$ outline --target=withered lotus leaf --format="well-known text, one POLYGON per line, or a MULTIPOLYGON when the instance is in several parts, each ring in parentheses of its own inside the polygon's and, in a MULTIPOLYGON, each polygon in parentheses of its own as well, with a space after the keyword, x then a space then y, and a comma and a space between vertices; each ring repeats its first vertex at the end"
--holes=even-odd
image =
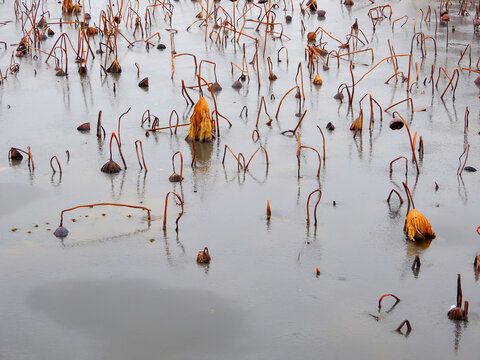
POLYGON ((323 81, 319 75, 317 74, 314 79, 313 82, 313 84, 318 86, 322 85, 323 81))
POLYGON ((435 238, 435 235, 429 222, 418 210, 412 209, 406 216, 405 226, 405 230, 409 239, 413 241, 416 239, 435 238))
POLYGON ((16 149, 12 147, 9 151, 9 158, 12 160, 21 160, 23 159, 23 155, 16 149))
POLYGON ((121 73, 122 71, 121 67, 118 61, 119 60, 114 60, 110 66, 106 71, 110 73, 121 73))
POLYGON ((209 141, 213 139, 212 132, 212 125, 209 108, 207 102, 203 96, 201 96, 194 108, 193 113, 190 119, 190 125, 188 134, 185 140, 192 140, 209 141))
POLYGON ((363 126, 363 113, 361 109, 359 116, 355 119, 350 128, 350 130, 354 130, 355 132, 360 131, 362 130, 363 126))
POLYGON ((183 176, 178 175, 180 174, 174 173, 169 177, 169 181, 172 182, 181 182, 183 180, 182 177, 183 176))
POLYGON ((197 259, 197 263, 203 264, 207 264, 210 263, 211 259, 208 248, 206 247, 205 246, 204 250, 198 252, 197 259))
POLYGON ((113 174, 114 173, 118 173, 121 171, 121 167, 115 162, 112 160, 110 160, 102 166, 101 171, 105 173, 113 174))
POLYGON ((80 131, 86 131, 90 130, 90 122, 86 122, 88 123, 84 123, 77 127, 77 130, 80 131))

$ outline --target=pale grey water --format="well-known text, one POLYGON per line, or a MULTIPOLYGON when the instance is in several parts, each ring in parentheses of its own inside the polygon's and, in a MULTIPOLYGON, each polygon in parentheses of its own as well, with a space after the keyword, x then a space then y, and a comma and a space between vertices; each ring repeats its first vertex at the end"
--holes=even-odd
MULTIPOLYGON (((202 29, 185 30, 201 8, 190 1, 176 2, 172 26, 180 30, 176 37, 176 52, 194 52, 198 59, 216 60, 218 80, 224 89, 217 96, 219 111, 234 123, 231 128, 221 119, 221 138, 206 147, 196 169, 191 169, 191 146, 183 140, 188 129, 180 127, 176 136, 166 131, 147 137, 140 125, 141 114, 148 108, 166 125, 174 108, 186 123, 191 113, 180 94, 181 79, 194 86, 192 60, 178 57, 172 81, 167 25, 159 15, 153 29, 160 31, 166 50, 118 47, 122 75, 99 77, 99 57, 92 62, 88 77, 79 77, 72 62, 68 78, 56 78, 53 63, 19 58, 20 72, 0 85, 0 185, 1 204, 0 213, 0 358, 5 359, 223 359, 360 358, 473 358, 478 351, 480 289, 472 264, 480 245, 475 229, 479 226, 478 172, 457 177, 458 158, 466 141, 471 145, 468 165, 480 168, 478 88, 473 84, 476 74, 461 71, 455 103, 448 92, 443 103, 439 94, 447 84, 443 79, 432 98, 430 86, 422 86, 433 62, 451 73, 456 67, 461 47, 445 47, 445 27, 438 26, 436 62, 431 51, 423 62, 418 48, 413 54, 420 67, 419 86, 412 91, 415 109, 428 108, 410 117, 404 104, 397 108, 424 140, 425 150, 418 181, 410 161, 408 183, 413 192, 416 207, 427 217, 437 235, 428 248, 406 241, 402 230, 407 207, 384 201, 392 187, 400 191, 405 177, 400 165, 389 178, 388 162, 401 155, 411 158, 406 129, 394 132, 387 127, 392 115, 385 113, 381 124, 377 114, 371 138, 367 128, 354 140, 348 126, 358 113, 358 100, 369 91, 383 107, 405 98, 405 85, 383 84, 392 73, 391 63, 379 67, 356 87, 353 118, 345 104, 332 99, 340 82, 350 81, 347 61, 331 62, 329 72, 319 71, 324 82, 321 88, 311 86, 303 56, 307 36, 300 34, 300 15, 296 4, 292 23, 284 28, 291 41, 270 41, 266 52, 271 55, 278 80, 269 84, 265 61, 259 90, 254 70, 249 85, 237 91, 230 87, 240 74, 230 72, 230 61, 241 64, 241 51, 230 42, 225 50, 205 41, 202 29), (301 178, 297 179, 296 138, 281 136, 280 132, 295 127, 297 104, 292 95, 285 100, 278 120, 267 128, 265 114, 259 121, 260 142, 251 142, 260 96, 265 95, 270 116, 274 116, 280 97, 295 84, 295 74, 299 61, 303 61, 307 115, 300 129, 302 144, 321 148, 321 136, 315 126, 333 122, 337 130, 325 133, 328 154, 319 179, 315 178, 317 159, 307 151, 302 161, 301 178), (131 110, 122 120, 121 143, 129 169, 116 175, 104 175, 99 169, 108 159, 108 142, 98 142, 94 130, 84 135, 75 128, 88 120, 94 125, 100 109, 107 134, 116 130, 118 116, 131 106, 131 110), (71 232, 62 242, 53 236, 62 208, 97 202, 141 203, 152 209, 151 227, 142 211, 108 208, 84 209, 65 214, 64 224, 71 232), (264 158, 258 153, 246 174, 238 173, 233 158, 228 155, 224 168, 221 163, 225 143, 248 159, 261 142, 267 148, 271 163, 266 173, 264 158), (457 272, 462 274, 464 299, 470 302, 469 323, 454 323, 445 314, 455 301, 457 272), (166 234, 162 230, 164 197, 172 189, 185 197, 185 211, 176 234, 174 223, 179 207, 170 202, 166 234), (318 227, 305 225, 307 195, 320 186, 324 194, 318 208, 318 227), (24 148, 31 145, 36 168, 30 173, 25 160, 11 167, 6 155, 11 146, 24 148), (170 184, 171 155, 179 149, 185 155, 184 183, 170 184), (377 312, 378 297, 391 291, 402 299, 392 312, 377 312), (140 173, 134 150, 134 141, 141 138, 149 171, 140 173), (208 268, 195 264, 196 253, 208 245, 213 260, 208 268), (414 327, 408 339, 393 331, 406 318, 414 327), (48 161, 53 154, 59 157, 64 173, 52 175, 48 161), (288 46, 290 61, 277 64, 276 53, 282 45, 288 46), (466 105, 471 110, 468 136, 463 135, 463 117, 466 105), (417 253, 423 264, 417 277, 409 268, 417 253), (136 87, 139 80, 147 75, 151 79, 148 92, 136 87), (272 219, 268 224, 264 218, 267 200, 271 201, 272 219), (249 108, 248 118, 238 116, 244 104, 249 108), (141 73, 137 79, 135 62, 140 63, 141 73), (377 323, 368 313, 381 317, 377 323), (72 154, 67 164, 65 150, 72 154)), ((306 14, 304 20, 308 33, 320 25, 341 39, 356 18, 375 51, 375 63, 388 55, 387 39, 391 39, 397 54, 409 52, 417 1, 391 2, 394 18, 409 14, 408 24, 392 33, 389 20, 384 20, 373 35, 367 9, 386 3, 357 2, 350 11, 338 2, 318 3, 328 12, 325 21, 306 14)), ((453 9, 450 14, 457 30, 449 35, 449 42, 472 43, 472 67, 478 58, 478 35, 472 32, 471 17, 462 20, 453 9)), ((0 42, 17 43, 22 33, 18 22, 0 27, 0 42)), ((356 80, 370 68, 370 56, 359 55, 355 71, 356 80)), ((14 20, 11 0, 0 4, 0 21, 14 20)), ((1 71, 9 65, 13 45, 0 52, 1 71)), ((95 22, 104 4, 94 3, 88 10, 95 22)), ((434 35, 434 22, 416 26, 428 35, 434 35)), ((60 16, 60 4, 47 2, 53 18, 60 16)), ((254 55, 254 46, 246 40, 248 62, 254 55)), ((54 39, 47 39, 42 48, 49 51, 54 39)), ((398 60, 402 70, 408 66, 405 60, 398 60)), ((214 78, 212 72, 205 72, 208 81, 214 78)), ((386 298, 385 309, 392 303, 386 298)))

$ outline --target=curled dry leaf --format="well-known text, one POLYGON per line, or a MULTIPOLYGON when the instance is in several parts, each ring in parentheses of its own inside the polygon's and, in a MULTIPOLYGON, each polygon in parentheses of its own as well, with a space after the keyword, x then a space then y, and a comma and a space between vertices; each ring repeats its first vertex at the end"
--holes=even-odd
POLYGON ((432 228, 428 220, 416 209, 412 209, 406 216, 405 226, 405 230, 409 239, 413 241, 417 239, 434 238, 436 236, 432 229, 432 228))
POLYGON ((317 74, 314 79, 313 82, 313 84, 318 86, 322 85, 323 81, 319 75, 317 74))
POLYGON ((122 71, 121 67, 118 61, 119 60, 114 60, 110 66, 106 71, 110 73, 121 73, 122 71))
POLYGON ((212 130, 212 124, 210 116, 209 109, 207 102, 204 97, 200 97, 200 98, 194 108, 193 113, 190 119, 190 126, 188 134, 185 140, 192 140, 209 141, 213 139, 212 130))
POLYGON ((363 112, 361 109, 359 116, 355 119, 350 128, 350 130, 354 130, 356 134, 357 131, 361 131, 363 127, 363 112))

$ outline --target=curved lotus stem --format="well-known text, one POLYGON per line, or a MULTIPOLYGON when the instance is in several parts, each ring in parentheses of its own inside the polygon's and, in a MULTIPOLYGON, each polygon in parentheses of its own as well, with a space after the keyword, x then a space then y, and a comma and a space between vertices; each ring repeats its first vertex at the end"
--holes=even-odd
POLYGON ((392 296, 391 297, 395 298, 396 302, 394 305, 394 306, 401 300, 398 297, 393 294, 385 294, 381 296, 378 303, 378 308, 380 312, 382 300, 386 297, 392 296))
POLYGON ((295 81, 298 88, 298 76, 300 73, 301 85, 302 95, 302 99, 305 99, 304 89, 303 80, 303 74, 302 65, 300 61, 298 68, 297 69, 297 73, 295 79, 295 81))
POLYGON ((400 26, 402 27, 408 22, 409 18, 409 17, 405 15, 406 16, 403 16, 394 20, 393 19, 392 26, 392 33, 394 30, 394 26, 396 22, 401 20, 404 19, 405 19, 404 23, 400 26))
POLYGON ((392 108, 404 102, 409 102, 411 107, 411 111, 412 115, 414 112, 413 99, 411 97, 407 97, 407 98, 394 104, 393 104, 384 110, 386 112, 392 108))
POLYGON ((410 324, 409 320, 405 320, 397 327, 396 331, 400 333, 401 333, 401 329, 402 329, 405 324, 407 328, 406 334, 408 335, 411 332, 412 328, 410 324))
POLYGON ((406 157, 402 156, 399 157, 395 159, 390 162, 390 175, 392 175, 393 171, 393 163, 402 159, 406 160, 405 161, 406 170, 405 172, 405 176, 407 176, 408 172, 408 161, 406 157))
POLYGON ((172 192, 168 192, 165 198, 164 217, 163 226, 163 230, 166 231, 167 210, 168 202, 168 198, 170 194, 172 194, 176 196, 179 200, 181 205, 181 212, 176 220, 176 229, 175 229, 178 233, 178 222, 179 220, 182 216, 184 212, 184 207, 182 198, 176 192, 170 191, 172 192))
POLYGON ((121 147, 120 130, 120 128, 121 118, 125 115, 130 111, 131 107, 129 107, 127 111, 126 111, 122 114, 120 116, 118 120, 118 139, 119 147, 121 147))
POLYGON ((300 153, 302 148, 309 149, 313 150, 317 154, 319 163, 317 172, 317 176, 318 178, 320 174, 321 164, 321 158, 320 153, 314 148, 309 146, 305 146, 301 145, 303 146, 299 146, 297 150, 298 169, 298 177, 300 177, 300 153))
POLYGON ((314 226, 317 226, 317 219, 316 215, 317 211, 317 207, 320 201, 322 196, 322 192, 320 189, 316 189, 309 194, 307 201, 307 217, 306 221, 308 226, 310 224, 310 220, 309 205, 310 199, 313 194, 317 192, 319 193, 319 197, 315 205, 314 210, 314 226))
POLYGON ((278 50, 277 55, 277 62, 279 63, 281 62, 280 57, 280 53, 282 49, 285 50, 286 56, 286 60, 287 64, 289 63, 288 50, 285 46, 283 46, 278 50))
POLYGON ((115 133, 113 132, 112 131, 110 142, 110 158, 111 162, 113 160, 112 151, 112 144, 113 138, 115 138, 122 161, 125 169, 127 169, 127 166, 122 153, 119 141, 115 133))
POLYGON ((413 209, 415 209, 414 202, 413 203, 413 198, 407 184, 404 182, 402 182, 403 185, 407 196, 408 204, 407 215, 410 211, 410 207, 411 205, 413 209))
POLYGON ((260 137, 259 133, 257 129, 254 129, 252 133, 252 137, 251 135, 253 141, 256 142, 258 141, 260 137), (255 136, 256 134, 256 138, 255 136))
POLYGON ((317 127, 319 130, 322 136, 323 142, 323 160, 325 166, 326 149, 325 141, 325 137, 323 132, 320 127, 320 126, 317 125, 317 127))
POLYGON ((460 176, 461 176, 465 167, 468 157, 470 146, 470 144, 467 144, 462 154, 460 155, 459 160, 460 165, 457 171, 457 175, 460 176), (461 160, 461 159, 466 152, 466 156, 462 167, 461 160))
POLYGON ((292 133, 292 135, 296 135, 295 134, 303 120, 307 112, 307 110, 305 110, 301 117, 296 126, 293 130, 287 130, 282 132, 281 134, 284 135, 288 133, 292 133))
POLYGON ((177 112, 175 111, 177 110, 172 110, 172 111, 169 118, 169 122, 170 134, 172 134, 172 129, 171 131, 172 126, 171 125, 171 120, 174 113, 176 116, 177 121, 176 122, 174 134, 176 135, 179 124, 179 117, 177 112))
POLYGON ((265 154, 266 162, 266 166, 268 170, 269 164, 269 160, 267 150, 262 146, 260 146, 253 154, 250 158, 245 167, 245 171, 247 170, 251 161, 256 154, 261 148, 265 154))
POLYGON ((400 206, 404 202, 400 194, 394 189, 392 189, 389 194, 389 195, 387 199, 387 203, 391 204, 390 203, 390 200, 393 193, 395 193, 398 197, 400 202, 400 206))
POLYGON ((224 165, 224 163, 226 155, 227 148, 237 161, 238 165, 239 165, 240 169, 244 169, 244 168, 241 164, 238 156, 236 155, 235 154, 228 145, 225 145, 224 149, 224 153, 222 161, 222 165, 224 165))
POLYGON ((240 116, 241 117, 242 117, 244 112, 245 112, 245 116, 248 117, 248 107, 245 105, 244 105, 241 111, 240 116))
POLYGON ((412 154, 415 162, 417 173, 418 174, 420 174, 420 172, 417 159, 416 156, 414 147, 414 143, 412 139, 410 130, 408 125, 404 118, 396 111, 392 114, 395 118, 395 114, 399 114, 398 115, 401 119, 405 125, 407 130, 411 146, 412 154))
MULTIPOLYGON (((197 68, 198 68, 197 64, 197 60, 195 55, 188 53, 183 53, 179 54, 173 54, 171 58, 172 68, 172 74, 171 76, 172 80, 175 72, 174 58, 182 56, 189 56, 193 57, 195 68, 194 74, 197 75, 197 68)), ((171 33, 171 41, 173 41, 173 39, 172 37, 173 33, 171 33)), ((174 50, 174 45, 172 48, 173 52, 174 50)), ((173 42, 172 43, 173 45, 173 42)))
POLYGON ((52 169, 54 175, 56 172, 56 171, 53 166, 53 159, 55 159, 57 164, 58 165, 60 174, 62 173, 62 169, 58 159, 57 156, 52 156, 52 158, 50 160, 50 165, 52 169))
POLYGON ((264 95, 263 97, 262 95, 259 108, 257 116, 256 127, 258 130, 258 124, 261 112, 262 107, 262 103, 264 107, 264 110, 269 119, 269 120, 266 124, 266 125, 270 125, 272 121, 272 120, 268 112, 266 107, 266 103, 264 99, 264 95))
POLYGON ((60 226, 63 226, 63 217, 64 213, 72 211, 81 208, 92 208, 98 206, 113 206, 124 207, 140 209, 147 211, 147 217, 150 222, 151 217, 150 212, 151 210, 145 207, 132 205, 113 203, 94 203, 96 204, 80 205, 72 208, 61 210, 61 215, 60 226))
POLYGON ((278 106, 277 111, 275 115, 275 118, 278 119, 278 115, 283 101, 289 93, 295 89, 298 89, 298 91, 300 90, 298 86, 295 86, 291 88, 291 89, 287 91, 280 101, 278 106))
POLYGON ((145 172, 148 172, 148 170, 145 163, 143 149, 143 145, 141 140, 136 140, 135 143, 136 152, 138 161, 141 169, 145 168, 145 172), (138 148, 140 148, 142 158, 143 166, 142 168, 142 163, 140 162, 140 158, 138 148))
POLYGON ((207 63, 212 64, 214 68, 214 72, 215 82, 217 82, 216 65, 216 63, 211 61, 205 60, 201 60, 199 64, 199 68, 198 75, 202 76, 201 75, 202 63, 207 63))
POLYGON ((175 173, 175 165, 174 160, 176 155, 178 154, 180 157, 181 164, 180 173, 180 183, 183 179, 183 156, 181 152, 182 151, 178 151, 174 153, 172 157, 172 161, 173 173, 175 173))

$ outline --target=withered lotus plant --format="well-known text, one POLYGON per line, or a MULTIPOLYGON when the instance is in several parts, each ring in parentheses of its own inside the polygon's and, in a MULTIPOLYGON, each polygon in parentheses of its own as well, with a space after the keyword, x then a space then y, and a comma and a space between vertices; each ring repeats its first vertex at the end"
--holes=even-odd
POLYGON ((461 279, 461 275, 457 273, 457 299, 456 306, 454 305, 453 304, 447 314, 448 318, 452 320, 461 320, 468 321, 468 301, 464 301, 464 307, 462 310, 462 298, 461 279))
POLYGON ((114 138, 115 138, 122 161, 125 169, 127 169, 127 166, 123 156, 119 142, 117 136, 113 133, 112 133, 110 141, 110 160, 102 166, 101 171, 107 173, 111 174, 113 173, 117 173, 121 171, 121 167, 114 161, 113 162, 112 151, 112 142, 114 138))
POLYGON ((206 264, 210 263, 211 259, 208 248, 206 246, 204 249, 198 252, 197 259, 197 263, 202 264, 206 264))
POLYGON ((404 181, 403 184, 407 195, 408 203, 408 207, 407 214, 404 227, 404 230, 411 241, 428 239, 428 238, 432 239, 436 236, 429 222, 419 211, 415 209, 411 193, 406 183, 404 181), (413 209, 410 211, 410 203, 413 209))
POLYGON ((321 78, 318 73, 317 74, 314 79, 313 82, 313 84, 317 86, 321 86, 323 84, 323 80, 321 78))
POLYGON ((190 119, 190 125, 188 134, 185 140, 196 141, 194 140, 205 141, 210 141, 213 139, 212 128, 212 121, 211 121, 209 108, 206 99, 202 96, 201 96, 194 108, 193 113, 190 119))
POLYGON ((349 129, 355 131, 354 134, 355 135, 358 133, 356 132, 361 132, 363 128, 363 111, 361 108, 359 115, 354 121, 349 129))
POLYGON ((20 161, 23 159, 23 155, 20 153, 22 153, 28 156, 28 165, 30 168, 30 163, 33 171, 35 169, 30 147, 28 146, 26 151, 23 150, 19 148, 15 148, 13 147, 9 150, 8 154, 8 158, 12 161, 20 161))
POLYGON ((132 205, 112 203, 94 203, 96 204, 80 205, 72 208, 61 210, 61 216, 60 223, 59 227, 55 230, 54 235, 61 238, 66 237, 69 233, 68 229, 63 226, 63 219, 64 213, 72 211, 81 208, 91 208, 99 206, 113 206, 133 208, 142 210, 147 211, 147 218, 150 224, 151 217, 150 212, 151 210, 145 207, 132 205))
POLYGON ((172 159, 173 174, 169 177, 169 181, 172 182, 181 182, 183 179, 183 156, 181 152, 179 151, 177 151, 177 152, 173 154, 172 159), (175 164, 174 160, 177 153, 180 157, 181 164, 180 167, 180 174, 177 174, 175 171, 175 164))
POLYGON ((117 59, 115 59, 110 66, 106 71, 110 73, 114 73, 118 74, 122 72, 121 66, 120 65, 117 59))
POLYGON ((176 220, 176 227, 175 229, 178 233, 178 223, 184 212, 184 204, 182 198, 176 192, 170 191, 172 192, 168 192, 165 198, 164 216, 163 225, 163 230, 166 231, 167 212, 168 202, 168 198, 170 194, 173 194, 180 202, 181 207, 181 211, 179 214, 179 215, 176 220))

